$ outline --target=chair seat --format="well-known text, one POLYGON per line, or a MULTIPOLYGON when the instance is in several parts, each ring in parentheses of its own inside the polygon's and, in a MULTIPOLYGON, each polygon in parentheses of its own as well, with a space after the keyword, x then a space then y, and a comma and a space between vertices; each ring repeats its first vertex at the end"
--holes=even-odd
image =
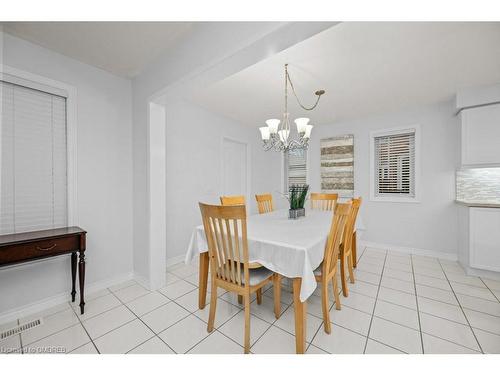
MULTIPOLYGON (((249 269, 249 280, 250 286, 253 286, 257 285, 266 279, 273 275, 273 271, 270 270, 264 267, 259 267, 261 268, 253 269, 249 269)), ((242 271, 242 275, 243 277, 243 273, 242 271)), ((244 280, 243 283, 244 285, 244 280)))

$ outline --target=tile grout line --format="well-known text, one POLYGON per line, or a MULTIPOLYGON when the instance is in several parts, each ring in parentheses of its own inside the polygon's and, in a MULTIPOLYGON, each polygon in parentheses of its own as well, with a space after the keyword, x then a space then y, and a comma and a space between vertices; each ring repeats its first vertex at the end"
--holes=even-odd
MULTIPOLYGON (((81 324, 79 320, 77 323, 72 324, 68 326, 53 332, 36 340, 26 344, 26 347, 32 344, 34 344, 42 340, 52 336, 61 332, 67 329, 72 328, 80 324, 81 324)), ((24 350, 24 346, 23 344, 23 348, 24 350)))
POLYGON ((385 252, 384 263, 380 277, 380 281, 378 286, 377 293, 375 299, 373 310, 371 315, 370 322, 366 337, 365 345, 363 351, 363 355, 364 353, 365 355, 367 346, 373 320, 377 303, 380 290, 381 286, 382 279, 387 258, 387 249, 385 252))
POLYGON ((311 343, 310 343, 306 351, 306 355, 307 353, 307 352, 311 346, 323 352, 324 353, 319 353, 322 354, 326 354, 331 355, 332 353, 326 351, 311 343))
POLYGON ((438 260, 438 261, 444 274, 445 274, 445 277, 449 284, 455 297, 462 312, 471 331, 482 354, 483 353, 484 355, 484 352, 480 343, 479 342, 473 329, 466 314, 465 313, 461 304, 457 297, 455 292, 441 263, 439 259, 438 260))
MULTIPOLYGON (((383 317, 373 315, 378 318, 402 327, 410 329, 414 331, 419 332, 419 330, 388 319, 383 317)), ((437 336, 433 334, 426 333, 426 334, 465 348, 478 352, 478 351, 463 345, 447 339, 437 336)), ((431 316, 439 318, 454 323, 462 325, 467 327, 468 325, 445 318, 441 316, 436 315, 425 312, 422 312, 422 314, 431 316)), ((333 322, 331 323, 335 325, 359 335, 364 337, 368 337, 352 329, 344 326, 338 323, 333 322)), ((382 299, 381 301, 410 310, 417 312, 416 310, 391 302, 382 299)), ((403 352, 402 350, 394 347, 388 344, 373 338, 368 339, 373 340, 403 352)), ((346 305, 349 308, 365 314, 369 315, 371 314, 364 311, 357 308, 346 305)), ((492 332, 481 329, 482 331, 499 336, 499 335, 492 332)), ((449 305, 452 306, 457 307, 459 306, 453 305, 449 305)), ((313 316, 320 318, 314 315, 313 316)))
MULTIPOLYGON (((396 354, 411 354, 392 346, 379 340, 372 338, 368 338, 368 339, 376 342, 383 345, 391 348, 399 352, 401 352, 396 354)), ((373 353, 376 354, 380 354, 378 353, 373 353)), ((368 353, 364 353, 362 354, 366 354, 368 353)), ((368 355, 370 355, 369 353, 368 355)))
MULTIPOLYGON (((75 314, 80 323, 80 324, 87 335, 89 337, 90 341, 96 350, 99 355, 100 353, 100 352, 93 340, 89 333, 88 332, 81 319, 77 312, 71 307, 71 309, 75 314)), ((68 354, 77 349, 83 346, 89 344, 87 343, 86 343, 74 349, 70 352, 68 354)))
POLYGON ((422 354, 425 354, 425 349, 423 339, 422 329, 421 322, 419 306, 416 283, 414 267, 413 262, 413 256, 414 255, 410 254, 410 259, 412 271, 413 279, 413 284, 415 293, 415 297, 417 312, 418 323, 419 329, 420 340, 421 342, 422 354))
MULTIPOLYGON (((23 345, 22 337, 21 333, 17 334, 19 335, 20 345, 21 354, 24 354, 23 345)), ((19 318, 15 320, 17 320, 17 324, 19 327, 20 323, 20 320, 19 318)))
MULTIPOLYGON (((230 321, 235 318, 238 314, 244 310, 240 308, 234 304, 225 300, 221 299, 223 301, 227 302, 227 303, 240 309, 238 312, 229 318, 223 323, 218 327, 214 327, 214 331, 216 331, 241 347, 244 348, 241 344, 237 342, 232 338, 227 335, 223 332, 220 329, 230 321)), ((250 350, 260 339, 274 324, 277 319, 272 323, 270 323, 250 312, 251 315, 256 319, 261 320, 270 325, 258 338, 250 347, 250 350)), ((210 336, 214 332, 210 332, 207 336, 202 339, 197 343, 190 348, 186 353, 193 349, 199 344, 210 336)), ((196 318, 207 324, 207 323, 193 313, 192 313, 196 318)), ((291 306, 289 305, 285 309, 282 314, 291 306)), ((224 295, 230 292, 223 293, 224 295)), ((279 329, 280 327, 275 326, 279 329)), ((223 297, 222 296, 218 297, 219 298, 223 297)), ((252 302, 256 301, 254 299, 252 302)))
MULTIPOLYGON (((154 337, 158 337, 159 339, 165 343, 165 345, 175 353, 176 353, 169 345, 162 340, 161 339, 151 327, 147 324, 133 311, 117 296, 111 291, 110 291, 122 304, 124 306, 141 322, 153 333, 153 336, 149 338, 135 347, 129 350, 127 353, 143 344, 148 341, 154 337)), ((161 306, 165 306, 168 302, 165 304, 161 306)), ((126 323, 127 324, 131 322, 126 323)), ((175 324, 178 322, 174 323, 175 324)))
MULTIPOLYGON (((187 350, 186 353, 195 348, 199 344, 210 336, 216 331, 238 345, 243 348, 243 346, 230 337, 218 329, 227 323, 243 310, 239 306, 220 298, 230 292, 226 292, 216 298, 225 302, 234 307, 238 308, 240 311, 230 317, 223 323, 217 328, 214 324, 214 329, 212 332, 208 332, 207 336, 203 338, 194 345, 187 350)), ((205 324, 208 324, 206 322, 195 314, 198 311, 202 311, 199 309, 194 312, 190 313, 189 315, 166 328, 159 333, 163 332, 179 322, 192 315, 193 316, 205 324)), ((171 300, 176 304, 186 310, 183 306, 176 302, 176 300, 171 300)), ((254 317, 264 321, 264 320, 260 318, 253 314, 250 314, 254 317)), ((206 309, 210 304, 209 303, 205 305, 206 309)), ((181 298, 182 296, 177 297, 181 298)))
MULTIPOLYGON (((322 320, 322 322, 319 327, 316 331, 308 346, 306 350, 307 353, 307 351, 311 345, 320 349, 326 352, 326 353, 330 354, 332 354, 312 344, 315 338, 319 332, 322 327, 324 326, 324 322, 323 318, 320 318, 314 315, 310 314, 311 315, 316 317, 322 320)), ((332 325, 335 325, 339 327, 343 328, 359 335, 363 337, 366 337, 362 335, 361 335, 357 332, 343 326, 335 323, 332 321, 330 321, 332 325)), ((332 306, 329 310, 329 316, 336 303, 334 298, 334 301, 332 305, 332 306)), ((361 258, 364 253, 365 248, 357 261, 356 265, 360 262, 361 258)), ((339 293, 343 292, 342 286, 339 290, 339 293)), ((356 293, 352 291, 349 292, 357 294, 356 293)), ((360 310, 356 309, 358 311, 365 312, 360 310)), ((352 308, 352 307, 347 306, 347 307, 352 308)), ((353 270, 356 271, 356 269, 353 270)))
MULTIPOLYGON (((281 329, 279 326, 275 326, 275 324, 279 318, 275 318, 273 322, 274 323, 271 323, 269 327, 265 330, 263 334, 259 336, 259 337, 250 347, 251 350, 263 336, 274 326, 277 328, 281 329)), ((280 317, 293 305, 293 301, 291 305, 290 303, 284 310, 280 312, 280 317)), ((281 300, 280 299, 280 304, 285 304, 281 302, 281 300)), ((280 287, 283 288, 283 287, 282 283, 280 287)), ((285 332, 289 333, 288 331, 284 330, 285 332)), ((293 335, 294 337, 296 336, 294 335, 293 335)))
MULTIPOLYGON (((153 337, 151 337, 146 340, 142 342, 138 345, 126 352, 127 353, 139 346, 150 340, 152 338, 156 336, 156 333, 143 321, 140 318, 135 312, 131 310, 129 306, 128 306, 117 296, 112 292, 114 291, 110 291, 122 304, 126 308, 141 322, 153 333, 153 337)), ((133 319, 132 321, 131 321, 125 324, 130 324, 128 323, 133 322, 133 319)), ((134 300, 132 300, 128 302, 132 302, 134 300)), ((168 347, 171 349, 173 348, 168 347)))
MULTIPOLYGON (((480 276, 479 278, 481 281, 490 292, 495 298, 500 304, 500 298, 498 297, 497 296, 491 289, 484 281, 480 276)), ((475 297, 478 298, 480 297, 475 297)))
MULTIPOLYGON (((173 349, 158 335, 192 315, 198 320, 206 324, 206 322, 195 314, 197 312, 202 310, 197 310, 193 313, 180 304, 177 300, 194 291, 195 289, 179 296, 174 300, 164 294, 158 290, 150 292, 144 295, 134 298, 126 303, 125 303, 116 296, 114 292, 130 287, 141 284, 135 283, 118 289, 113 292, 108 288, 106 288, 110 294, 117 298, 121 305, 124 305, 133 315, 153 332, 153 336, 131 349, 127 353, 142 345, 153 338, 158 337, 168 348, 173 349), (174 302, 178 306, 187 311, 188 315, 168 326, 157 334, 136 314, 133 312, 127 304, 147 295, 156 292, 157 292, 166 297, 168 301, 164 304, 146 313, 145 315, 164 306, 170 302, 174 302)), ((80 324, 83 328, 97 351, 99 353, 94 341, 90 336, 78 314, 71 303, 68 303, 69 307, 78 318, 79 322, 70 326, 57 331, 38 340, 34 341, 34 343, 60 332, 80 324)), ((217 297, 217 298, 227 303, 240 309, 237 313, 230 317, 215 330, 225 337, 239 346, 242 347, 242 345, 219 330, 243 310, 238 306, 229 301, 222 299, 222 297, 229 292, 227 292, 217 297)), ((379 291, 382 286, 381 281, 383 277, 383 271, 382 271, 375 301, 374 307, 371 318, 370 325, 366 338, 364 350, 365 354, 368 341, 370 338, 368 337, 370 332, 377 301, 379 300, 379 291)), ((274 326, 278 329, 295 337, 294 334, 276 325, 279 320, 275 319, 264 332, 259 336, 251 347, 251 348, 265 336, 268 331, 274 326)), ((415 290, 415 296, 417 299, 417 314, 419 319, 419 323, 422 346, 423 350, 422 333, 420 319, 420 315, 421 313, 418 306, 418 300, 416 292, 416 288, 417 284, 415 278, 413 263, 413 256, 411 253, 410 255, 412 262, 412 267, 413 283, 415 290)), ((431 314, 425 312, 424 314, 437 317, 458 324, 468 326, 472 331, 482 353, 482 348, 479 343, 477 338, 467 317, 465 316, 467 323, 465 324, 431 314)), ((311 340, 308 344, 306 352, 312 346, 323 352, 327 352, 325 350, 318 347, 312 343, 322 327, 324 323, 322 321, 321 323, 313 336, 311 340)), ((438 261, 442 271, 445 275, 445 280, 448 282, 455 297, 458 300, 457 294, 462 296, 462 293, 456 293, 453 288, 447 274, 438 259, 438 261)), ((293 306, 293 303, 289 304, 280 301, 285 307, 280 316, 281 316, 293 306)), ((443 338, 429 334, 440 339, 471 350, 473 349, 443 338)), ((210 336, 214 332, 212 332, 192 346, 188 351, 193 349, 210 336)), ((182 278, 174 274, 174 275, 180 279, 175 281, 184 281, 198 289, 198 287, 188 280, 182 278)), ((384 258, 384 264, 381 268, 386 269, 386 262, 389 256, 388 252, 386 250, 384 258)), ((93 316, 91 319, 119 307, 119 305, 107 310, 93 316)), ((24 347, 20 333, 19 336, 21 353, 23 354, 24 347)), ((454 281, 454 283, 483 289, 485 289, 477 286, 454 281)), ((133 321, 132 320, 98 337, 99 338, 133 321)), ((379 341, 375 339, 370 339, 399 351, 401 350, 379 341)), ((348 328, 343 327, 340 325, 333 323, 333 324, 343 328, 361 336, 359 333, 348 328)), ((496 302, 479 297, 473 296, 468 297, 475 298, 489 302, 495 303, 496 302)), ((389 287, 389 289, 408 294, 410 293, 389 287)), ((61 310, 48 315, 48 317, 67 310, 61 310)), ((479 278, 489 291, 494 294, 481 278, 479 278)), ((72 352, 88 344, 88 342, 72 350, 72 352)), ((433 276, 423 275, 424 276, 440 280, 444 280, 433 276)), ((408 307, 399 305, 395 303, 387 301, 389 303, 409 309, 408 307)), ((464 309, 459 302, 459 306, 461 309, 463 314, 465 315, 464 309)), ((367 312, 348 306, 352 309, 365 313, 367 312)), ((479 311, 477 312, 496 317, 495 315, 490 314, 479 311)), ((369 298, 374 298, 361 293, 356 293, 369 298)), ((479 330, 493 334, 496 334, 480 328, 479 330)), ((358 261, 365 255, 365 251, 363 251, 358 261)), ((448 305, 453 306, 457 306, 446 302, 439 301, 448 305)), ((425 285, 424 286, 431 288, 440 289, 433 286, 425 285)), ((434 301, 438 301, 432 298, 426 297, 422 297, 434 301)), ((186 276, 188 278, 192 278, 194 273, 186 276)), ((256 319, 262 319, 254 314, 252 314, 256 319)), ((101 297, 105 297, 105 295, 91 299, 93 300, 101 297)), ((308 313, 309 315, 317 318, 315 315, 308 313)), ((407 327, 398 323, 392 322, 401 326, 407 327)), ((390 320, 382 318, 381 319, 391 322, 390 320)), ((370 283, 365 281, 367 284, 376 285, 370 283)), ((495 299, 498 300, 498 298, 495 294, 495 299)), ((267 296, 268 299, 273 297, 267 296)), ((397 270, 400 271, 405 272, 407 271, 397 270)), ((19 319, 17 319, 18 323, 19 325, 19 319)), ((263 320, 265 322, 269 324, 267 321, 263 320)), ((468 296, 466 293, 464 296, 468 296)), ((398 279, 396 280, 405 281, 398 279)), ((476 311, 478 310, 470 309, 476 311)), ((332 307, 335 305, 335 302, 332 307)))
MULTIPOLYGON (((193 345, 190 347, 183 353, 181 354, 186 354, 188 353, 202 342, 214 333, 216 330, 214 326, 214 331, 210 332, 207 331, 207 336, 204 337, 198 341, 193 345)), ((191 314, 185 318, 183 319, 185 319, 192 315, 192 316, 201 321, 205 324, 208 324, 205 322, 193 313, 191 314)), ((162 331, 163 333, 166 329, 163 331, 162 331)), ((175 350, 174 352, 176 353, 175 350)))
MULTIPOLYGON (((265 334, 272 326, 274 326, 282 331, 291 335, 295 337, 295 335, 274 324, 278 321, 276 319, 271 323, 265 322, 271 325, 259 336, 259 337, 252 346, 253 347, 265 334)), ((230 320, 234 318, 239 312, 232 316, 219 327, 214 329, 232 341, 241 346, 241 344, 236 341, 219 330, 223 325, 227 324, 230 320)), ((333 324, 352 332, 363 337, 369 338, 365 336, 349 328, 343 326, 339 324, 333 323, 333 324)), ((409 328, 413 330, 418 332, 418 330, 389 320, 384 318, 380 318, 380 319, 388 321, 403 327, 409 328)), ((430 335, 449 342, 463 347, 467 349, 472 349, 456 343, 433 335, 430 335)), ((311 341, 308 345, 308 349, 312 345, 312 341, 323 325, 323 321, 317 330, 315 335, 311 341)), ((206 339, 208 336, 202 339, 187 351, 192 350, 192 349, 206 339)), ((385 343, 383 343, 377 340, 373 339, 373 340, 381 343, 396 350, 401 351, 401 350, 391 346, 385 343)), ((280 316, 284 314, 287 310, 293 306, 293 303, 291 303, 283 311, 280 316)), ((391 302, 386 302, 388 303, 403 307, 408 309, 413 310, 405 306, 398 305, 391 302)), ((193 313, 190 313, 190 315, 194 315, 198 319, 202 321, 206 324, 206 322, 201 319, 193 313)), ((239 308, 239 306, 225 300, 222 300, 228 303, 239 308)), ((365 313, 367 313, 363 311, 352 307, 349 308, 359 311, 365 313)), ((252 316, 258 319, 262 319, 257 316, 251 312, 252 316)), ((321 319, 315 315, 308 313, 310 315, 316 318, 321 319)), ((445 318, 439 317, 440 318, 455 322, 445 318)), ((177 305, 182 306, 178 304, 174 299, 172 302, 176 302, 177 305)), ((217 298, 221 299, 222 295, 217 298)), ((367 296, 366 297, 372 298, 374 297, 367 296)), ((164 329, 166 330, 172 326, 168 326, 170 327, 164 329)), ((282 304, 287 305, 287 304, 282 302, 282 304)), ((172 325, 178 324, 177 322, 172 325)), ((181 299, 181 296, 177 297, 181 299)), ((410 294, 409 292, 405 294, 410 294)), ((427 315, 432 315, 431 313, 427 315)), ((324 351, 323 349, 319 348, 320 349, 324 351)), ((186 318, 180 319, 182 320, 186 318)), ((240 307, 241 312, 242 311, 240 307)))
MULTIPOLYGON (((263 336, 274 326, 277 328, 281 328, 277 326, 275 326, 276 321, 280 318, 275 318, 273 322, 270 325, 258 338, 250 347, 251 350, 263 336)), ((280 312, 280 317, 293 305, 291 304, 284 309, 284 310, 280 312)), ((280 304, 282 304, 281 300, 280 299, 280 304)), ((295 335, 294 336, 295 338, 295 335)))
MULTIPOLYGON (((218 329, 226 324, 242 311, 243 311, 239 306, 220 298, 230 292, 227 291, 216 298, 219 299, 239 309, 239 311, 228 319, 217 328, 214 324, 214 329, 212 332, 208 332, 207 336, 203 338, 187 350, 185 353, 189 353, 193 349, 210 336, 216 331, 242 348, 243 346, 227 335, 218 329)), ((180 320, 182 320, 192 315, 207 325, 207 322, 204 321, 194 313, 201 310, 199 309, 180 320)), ((175 300, 171 300, 181 307, 185 308, 175 301, 182 297, 187 294, 192 292, 189 292, 185 294, 176 298, 175 300)), ((184 278, 179 279, 199 288, 200 287, 195 285, 188 280, 184 278)), ((272 325, 262 334, 250 348, 267 332, 272 325)), ((267 322, 259 318, 253 314, 250 314, 256 318, 262 320, 267 323, 267 322)), ((195 274, 194 272, 193 274, 186 276, 186 278, 191 276, 195 274)), ((166 330, 172 326, 170 326, 164 330, 160 332, 160 333, 166 330)), ((211 304, 206 304, 205 307, 206 308, 211 304)), ((256 300, 255 299, 251 301, 251 303, 256 300)), ((178 277, 180 276, 173 274, 178 277)), ((177 322, 173 324, 177 324, 177 322)))
MULTIPOLYGON (((230 292, 226 292, 221 295, 217 297, 219 299, 240 310, 235 314, 229 318, 223 323, 218 328, 214 327, 214 331, 210 332, 207 336, 203 338, 191 347, 190 347, 186 353, 193 349, 199 344, 210 336, 215 331, 216 331, 243 348, 243 346, 227 335, 218 329, 227 323, 243 310, 239 306, 220 298, 230 292)), ((189 316, 193 315, 194 317, 207 324, 204 320, 200 318, 195 314, 198 311, 202 311, 199 309, 194 312, 189 314, 189 315, 166 328, 159 333, 163 332, 174 325, 183 320, 189 316)), ((251 313, 251 315, 269 324, 268 322, 251 313)), ((176 300, 171 300, 184 309, 186 309, 183 306, 176 302, 176 300)), ((266 333, 270 326, 259 338, 266 333)), ((181 279, 189 283, 191 283, 187 280, 181 279)), ((205 307, 205 308, 209 306, 209 302, 205 307)), ((177 299, 183 297, 181 296, 177 297, 177 299)), ((258 340, 255 341, 254 346, 255 344, 258 340)), ((191 275, 186 277, 193 276, 191 275)), ((185 293, 187 294, 191 292, 185 293)), ((255 301, 255 299, 251 302, 255 301)))

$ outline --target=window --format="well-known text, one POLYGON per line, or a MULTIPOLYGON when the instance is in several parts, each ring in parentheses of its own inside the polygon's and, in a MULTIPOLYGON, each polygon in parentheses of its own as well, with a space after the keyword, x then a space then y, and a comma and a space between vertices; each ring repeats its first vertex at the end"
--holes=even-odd
POLYGON ((0 234, 13 233, 67 226, 68 221, 67 155, 66 97, 43 91, 39 87, 33 88, 7 81, 0 81, 1 124, 0 133, 0 234))
POLYGON ((307 184, 307 150, 301 149, 296 149, 294 150, 289 150, 285 155, 285 191, 288 191, 288 187, 292 185, 299 184, 307 184))
POLYGON ((372 163, 371 172, 371 198, 375 200, 398 201, 416 201, 417 193, 416 184, 417 186, 417 127, 413 128, 390 130, 372 133, 371 138, 372 163))

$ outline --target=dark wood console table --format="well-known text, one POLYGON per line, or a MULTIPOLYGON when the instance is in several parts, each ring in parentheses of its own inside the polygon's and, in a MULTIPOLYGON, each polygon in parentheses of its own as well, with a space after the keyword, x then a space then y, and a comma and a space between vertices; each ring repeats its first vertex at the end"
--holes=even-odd
POLYGON ((72 288, 71 294, 72 302, 74 302, 76 293, 75 286, 77 263, 77 251, 79 254, 79 260, 78 264, 80 295, 80 308, 81 314, 84 314, 84 304, 85 259, 86 237, 86 231, 78 227, 65 227, 55 229, 3 235, 0 235, 0 267, 25 262, 67 254, 71 254, 72 288))

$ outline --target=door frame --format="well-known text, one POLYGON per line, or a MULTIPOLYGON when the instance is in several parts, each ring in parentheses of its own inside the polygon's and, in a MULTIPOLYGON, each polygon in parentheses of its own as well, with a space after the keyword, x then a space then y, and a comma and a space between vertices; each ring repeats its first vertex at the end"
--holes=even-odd
POLYGON ((224 189, 224 142, 227 141, 241 144, 246 147, 246 171, 247 169, 246 178, 246 196, 247 207, 249 207, 251 192, 251 151, 250 144, 247 142, 233 137, 225 136, 221 136, 221 147, 220 151, 221 155, 220 160, 220 181, 219 185, 221 194, 223 195, 225 194, 224 189))

